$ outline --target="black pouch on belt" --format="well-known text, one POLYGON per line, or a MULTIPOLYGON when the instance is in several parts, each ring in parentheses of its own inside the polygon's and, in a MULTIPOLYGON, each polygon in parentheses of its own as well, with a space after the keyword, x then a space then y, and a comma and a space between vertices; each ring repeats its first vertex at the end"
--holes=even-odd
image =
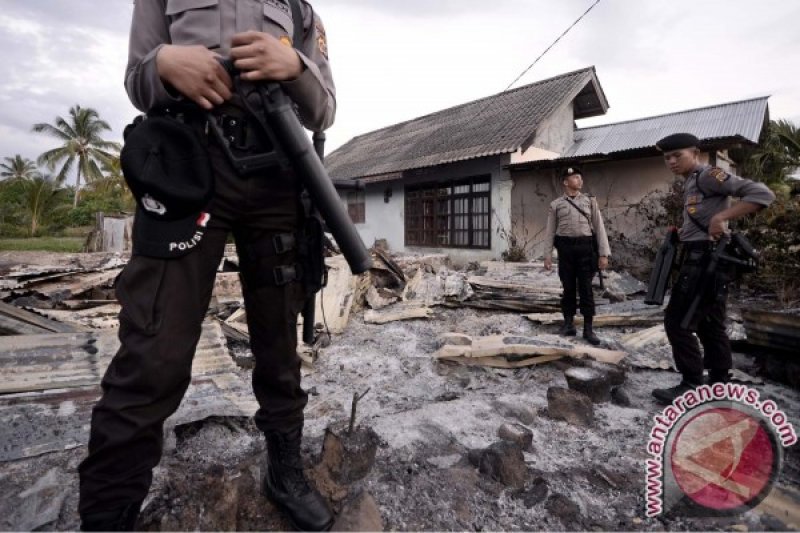
POLYGON ((305 218, 303 229, 303 236, 299 250, 300 261, 303 265, 303 280, 306 296, 310 298, 327 284, 327 270, 324 260, 324 231, 322 221, 318 215, 312 214, 305 218))

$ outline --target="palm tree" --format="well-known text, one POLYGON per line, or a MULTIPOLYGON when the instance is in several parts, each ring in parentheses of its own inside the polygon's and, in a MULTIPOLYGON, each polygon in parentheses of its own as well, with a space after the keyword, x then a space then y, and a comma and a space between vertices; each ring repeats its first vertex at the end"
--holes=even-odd
POLYGON ((69 208, 67 190, 61 187, 57 179, 50 176, 37 175, 29 178, 21 178, 13 181, 20 187, 20 205, 24 223, 29 226, 28 230, 31 237, 36 236, 42 228, 46 226, 57 215, 69 208))
POLYGON ((38 168, 34 162, 28 158, 24 158, 18 154, 13 157, 4 157, 5 163, 0 163, 0 177, 11 180, 18 179, 26 179, 31 178, 39 174, 38 168))
POLYGON ((768 125, 763 131, 757 147, 742 147, 731 151, 734 160, 741 161, 741 167, 742 175, 762 181, 773 187, 776 191, 786 187, 787 178, 795 169, 800 168, 800 129, 787 120, 769 121, 768 125))
POLYGON ((122 171, 120 158, 119 154, 112 154, 111 158, 102 162, 102 172, 103 176, 92 184, 93 189, 99 193, 110 196, 119 194, 127 189, 127 186, 122 171))
POLYGON ((775 122, 773 126, 775 134, 783 148, 784 160, 792 171, 800 167, 800 128, 787 120, 782 119, 775 122))
POLYGON ((85 108, 75 105, 69 111, 69 120, 57 116, 55 124, 41 123, 33 125, 33 131, 46 134, 65 142, 62 146, 46 152, 39 157, 38 161, 53 171, 58 164, 62 165, 56 179, 59 184, 63 182, 77 160, 77 169, 76 186, 73 207, 77 207, 82 177, 88 182, 103 176, 98 165, 113 157, 109 150, 120 151, 120 144, 103 140, 100 133, 111 130, 109 124, 100 119, 97 111, 91 108, 85 108))

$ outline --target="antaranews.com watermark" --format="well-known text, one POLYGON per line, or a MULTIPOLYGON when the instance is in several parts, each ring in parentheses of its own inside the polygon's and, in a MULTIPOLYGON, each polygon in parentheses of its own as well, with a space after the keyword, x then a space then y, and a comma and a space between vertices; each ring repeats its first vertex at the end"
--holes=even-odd
POLYGON ((712 515, 734 515, 754 507, 766 497, 780 473, 784 448, 794 445, 799 440, 787 416, 773 400, 761 401, 759 391, 740 384, 719 383, 699 387, 684 394, 654 417, 655 424, 650 433, 647 448, 650 458, 646 463, 646 516, 654 517, 677 508, 686 513, 712 515))

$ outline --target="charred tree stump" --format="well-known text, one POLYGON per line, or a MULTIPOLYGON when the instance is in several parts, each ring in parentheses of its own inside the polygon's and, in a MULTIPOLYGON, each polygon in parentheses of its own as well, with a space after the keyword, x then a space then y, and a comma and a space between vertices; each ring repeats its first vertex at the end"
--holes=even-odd
POLYGON ((374 465, 379 438, 373 429, 359 426, 348 432, 349 424, 342 423, 330 426, 326 429, 322 449, 322 464, 328 469, 332 478, 338 482, 347 484, 361 479, 367 475, 374 465))
POLYGON ((595 403, 603 403, 611 401, 611 385, 609 375, 594 369, 585 367, 576 367, 565 371, 565 375, 568 385, 571 390, 585 394, 595 403))

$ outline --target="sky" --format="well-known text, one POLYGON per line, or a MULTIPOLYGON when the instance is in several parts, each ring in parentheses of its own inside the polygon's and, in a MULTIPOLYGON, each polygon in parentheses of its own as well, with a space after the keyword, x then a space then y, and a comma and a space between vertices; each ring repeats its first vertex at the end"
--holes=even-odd
MULTIPOLYGON (((785 118, 800 125, 800 0, 603 0, 525 75, 514 88, 593 65, 611 107, 606 115, 577 122, 580 128, 769 95, 771 119, 785 118)), ((337 88, 338 118, 328 133, 328 153, 360 134, 501 92, 596 0, 312 0, 326 26, 331 63, 337 88)), ((0 159, 18 154, 34 160, 43 152, 59 145, 55 139, 30 132, 33 124, 68 116, 69 108, 75 104, 96 109, 112 128, 107 139, 120 141, 123 127, 138 113, 128 101, 123 85, 129 27, 133 6, 132 0, 2 0, 0 14, 0 159)))

